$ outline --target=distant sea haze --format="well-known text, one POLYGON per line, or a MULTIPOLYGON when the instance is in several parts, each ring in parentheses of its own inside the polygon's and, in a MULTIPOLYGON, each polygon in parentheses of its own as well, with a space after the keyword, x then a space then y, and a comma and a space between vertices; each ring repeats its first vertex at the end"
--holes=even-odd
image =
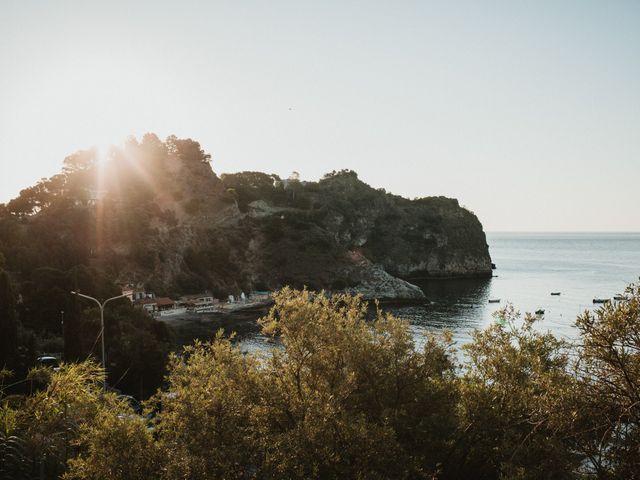
POLYGON ((569 339, 577 337, 573 324, 576 316, 588 309, 598 308, 593 303, 593 298, 611 298, 618 293, 623 293, 628 284, 638 282, 640 274, 640 233, 489 233, 487 236, 492 262, 496 264, 495 277, 487 280, 452 280, 424 282, 420 284, 430 302, 429 306, 391 308, 393 312, 409 320, 416 335, 425 330, 451 329, 458 344, 468 342, 473 329, 485 327, 495 320, 491 314, 509 302, 522 312, 545 311, 538 327, 549 330, 558 336, 569 339), (500 299, 500 304, 489 303, 489 299, 500 299), (550 292, 560 292, 560 296, 552 296, 550 292))

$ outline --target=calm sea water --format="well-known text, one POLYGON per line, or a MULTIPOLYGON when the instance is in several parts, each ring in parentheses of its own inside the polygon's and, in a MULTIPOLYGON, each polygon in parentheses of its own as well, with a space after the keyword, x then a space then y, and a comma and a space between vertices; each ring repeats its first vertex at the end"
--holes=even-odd
MULTIPOLYGON (((640 234, 604 234, 494 233, 487 236, 491 257, 497 268, 492 279, 441 280, 419 283, 431 304, 425 306, 386 307, 389 311, 410 321, 418 345, 424 331, 451 330, 458 345, 468 342, 473 329, 481 329, 495 321, 491 314, 509 302, 523 313, 544 309, 545 313, 539 324, 539 328, 549 330, 558 336, 569 339, 577 337, 573 324, 577 315, 588 309, 598 308, 592 302, 593 298, 610 298, 617 293, 623 293, 628 284, 638 282, 640 273, 640 234), (500 304, 489 304, 488 299, 500 299, 500 304), (561 292, 561 296, 551 296, 550 292, 561 292)), ((250 350, 264 348, 265 340, 258 332, 253 332, 239 339, 243 349, 250 350)))
POLYGON ((588 309, 598 308, 592 302, 593 298, 611 298, 617 293, 622 293, 628 284, 638 282, 640 273, 640 234, 614 233, 608 234, 494 233, 487 235, 492 260, 497 266, 494 278, 483 280, 448 280, 427 282, 420 285, 433 304, 427 307, 405 307, 389 309, 396 314, 409 320, 416 334, 424 330, 450 329, 458 343, 467 342, 473 329, 485 327, 493 321, 492 313, 509 302, 522 312, 534 312, 540 308, 546 311, 538 326, 566 339, 576 338, 576 331, 573 324, 577 315, 588 309), (489 304, 488 299, 501 299, 500 304, 489 304), (561 292, 561 296, 551 296, 550 292, 561 292))

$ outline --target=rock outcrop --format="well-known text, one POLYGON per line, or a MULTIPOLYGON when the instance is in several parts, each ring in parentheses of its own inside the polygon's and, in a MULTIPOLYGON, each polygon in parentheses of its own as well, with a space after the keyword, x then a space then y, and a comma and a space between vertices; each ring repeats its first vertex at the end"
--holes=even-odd
POLYGON ((392 275, 407 279, 419 279, 439 277, 489 277, 491 273, 491 262, 482 226, 474 214, 460 206, 457 200, 443 197, 432 197, 410 200, 373 189, 359 180, 354 172, 342 172, 325 178, 326 187, 323 195, 330 199, 329 206, 335 206, 323 221, 323 226, 334 235, 336 241, 346 248, 359 248, 367 258, 383 266, 386 271, 392 275), (349 206, 341 212, 340 204, 349 206))
POLYGON ((358 252, 352 252, 352 256, 354 264, 352 273, 359 279, 356 285, 343 289, 345 292, 356 295, 361 295, 365 298, 369 299, 388 300, 424 300, 425 296, 420 288, 406 281, 391 275, 380 265, 372 262, 358 252))
POLYGON ((424 297, 419 288, 409 283, 413 279, 453 277, 489 277, 491 273, 491 260, 482 226, 474 214, 459 206, 457 200, 439 197, 410 200, 374 189, 359 180, 355 172, 345 171, 327 175, 318 182, 283 181, 276 176, 255 172, 247 172, 222 176, 222 182, 236 197, 239 210, 245 216, 236 218, 237 228, 248 228, 252 261, 245 263, 254 265, 252 281, 270 288, 285 284, 360 293, 369 298, 418 299, 424 297))

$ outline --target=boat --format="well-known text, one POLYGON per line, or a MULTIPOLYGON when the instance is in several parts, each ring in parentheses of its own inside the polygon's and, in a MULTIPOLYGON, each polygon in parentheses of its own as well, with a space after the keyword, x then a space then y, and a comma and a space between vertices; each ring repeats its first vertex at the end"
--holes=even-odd
POLYGON ((500 299, 490 299, 489 298, 488 303, 500 303, 500 299))
POLYGON ((611 300, 610 299, 594 298, 593 301, 594 304, 602 304, 607 303, 611 300))
POLYGON ((630 299, 625 295, 621 294, 617 294, 615 295, 614 295, 613 299, 617 301, 626 301, 630 299))
POLYGON ((561 295, 561 292, 551 292, 552 297, 553 296, 557 296, 561 295))
POLYGON ((535 314, 538 315, 544 315, 545 311, 544 309, 539 309, 535 311, 535 314))
POLYGON ((187 311, 186 307, 180 307, 172 309, 162 310, 158 312, 160 317, 179 315, 187 313, 187 311))
POLYGON ((208 305, 204 306, 199 306, 194 308, 193 310, 194 312, 199 314, 204 313, 215 313, 219 311, 219 310, 216 306, 212 305, 208 305))

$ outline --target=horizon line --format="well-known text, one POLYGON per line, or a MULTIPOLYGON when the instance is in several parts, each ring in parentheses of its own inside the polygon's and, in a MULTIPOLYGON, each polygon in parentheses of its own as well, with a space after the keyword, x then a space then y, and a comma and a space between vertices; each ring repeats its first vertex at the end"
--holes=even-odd
POLYGON ((640 234, 640 230, 602 230, 598 231, 590 230, 485 230, 485 234, 490 233, 507 233, 530 234, 640 234))

